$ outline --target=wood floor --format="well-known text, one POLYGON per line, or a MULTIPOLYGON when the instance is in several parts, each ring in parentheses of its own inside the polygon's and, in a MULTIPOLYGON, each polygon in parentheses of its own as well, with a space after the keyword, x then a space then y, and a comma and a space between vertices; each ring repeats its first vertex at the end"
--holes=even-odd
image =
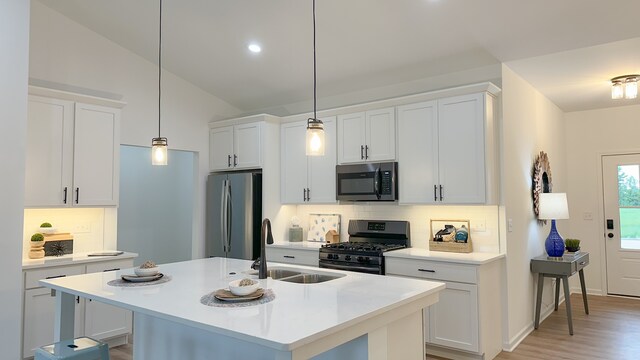
MULTIPOLYGON (((590 315, 585 315, 581 294, 573 294, 571 298, 573 314, 574 336, 569 335, 564 304, 561 304, 558 311, 553 313, 541 323, 538 330, 534 330, 513 352, 503 352, 495 359, 502 360, 594 359, 640 359, 640 299, 594 296, 588 296, 590 315)), ((111 360, 132 360, 132 344, 115 347, 110 350, 111 360)), ((428 359, 442 359, 437 357, 428 357, 428 359)))

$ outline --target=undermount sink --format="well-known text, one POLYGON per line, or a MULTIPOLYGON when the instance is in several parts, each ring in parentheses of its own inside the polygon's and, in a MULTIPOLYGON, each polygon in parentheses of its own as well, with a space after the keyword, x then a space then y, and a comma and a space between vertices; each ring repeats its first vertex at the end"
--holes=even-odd
POLYGON ((306 284, 311 284, 320 283, 340 278, 346 275, 323 272, 316 272, 306 269, 298 271, 297 269, 275 267, 267 270, 267 276, 275 280, 293 283, 306 284))
POLYGON ((281 281, 289 282, 294 283, 308 284, 312 284, 324 282, 340 278, 341 276, 336 275, 316 274, 302 274, 294 276, 281 279, 281 281))
POLYGON ((301 272, 283 269, 269 269, 267 272, 267 276, 270 277, 275 280, 290 277, 301 274, 301 272))

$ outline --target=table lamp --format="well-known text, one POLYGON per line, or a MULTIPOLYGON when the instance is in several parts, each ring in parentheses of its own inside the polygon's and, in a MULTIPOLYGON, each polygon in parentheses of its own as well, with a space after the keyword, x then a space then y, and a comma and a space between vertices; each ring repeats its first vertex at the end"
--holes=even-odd
POLYGON ((539 212, 538 219, 543 220, 551 220, 551 230, 545 242, 545 248, 548 256, 553 257, 561 257, 565 250, 565 245, 563 239, 556 229, 556 219, 569 219, 569 214, 566 193, 541 193, 539 200, 539 212))

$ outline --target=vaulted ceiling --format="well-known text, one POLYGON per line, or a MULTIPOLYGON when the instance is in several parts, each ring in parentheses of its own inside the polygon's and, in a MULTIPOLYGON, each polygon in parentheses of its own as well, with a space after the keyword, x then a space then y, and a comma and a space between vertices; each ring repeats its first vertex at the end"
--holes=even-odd
MULTIPOLYGON (((566 111, 571 111, 640 103, 636 100, 611 101, 609 79, 618 75, 640 72, 640 29, 637 18, 640 13, 640 0, 538 0, 532 1, 490 0, 317 0, 318 97, 333 98, 331 105, 347 105, 349 97, 342 95, 375 88, 389 88, 421 79, 435 79, 445 74, 468 72, 505 63, 566 111)), ((307 104, 312 97, 312 1, 306 0, 163 0, 163 67, 248 113, 270 110, 276 115, 286 115, 297 110, 292 104, 307 104), (247 44, 258 42, 263 50, 258 54, 249 53, 247 44)), ((42 3, 152 62, 157 63, 158 0, 37 0, 42 3)))

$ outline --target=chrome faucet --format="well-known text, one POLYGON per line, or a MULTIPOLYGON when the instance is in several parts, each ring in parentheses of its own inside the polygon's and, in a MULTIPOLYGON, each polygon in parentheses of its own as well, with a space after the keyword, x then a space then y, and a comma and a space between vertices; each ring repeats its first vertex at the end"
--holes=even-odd
POLYGON ((260 256, 252 265, 252 269, 255 269, 256 265, 259 267, 259 279, 267 279, 267 265, 265 249, 265 234, 266 236, 266 244, 273 244, 273 240, 270 219, 266 218, 262 221, 261 234, 260 256), (264 232, 266 228, 266 233, 264 232))

